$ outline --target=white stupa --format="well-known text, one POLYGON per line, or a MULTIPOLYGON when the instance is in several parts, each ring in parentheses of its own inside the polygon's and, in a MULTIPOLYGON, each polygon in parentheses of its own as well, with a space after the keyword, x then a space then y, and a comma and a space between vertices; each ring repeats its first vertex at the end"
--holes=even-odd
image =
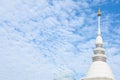
POLYGON ((101 36, 100 25, 100 15, 101 17, 100 8, 98 11, 98 34, 96 40, 96 48, 94 50, 94 54, 92 58, 92 62, 93 61, 85 77, 80 80, 114 80, 114 77, 112 72, 109 66, 106 61, 105 49, 103 47, 103 41, 101 36))

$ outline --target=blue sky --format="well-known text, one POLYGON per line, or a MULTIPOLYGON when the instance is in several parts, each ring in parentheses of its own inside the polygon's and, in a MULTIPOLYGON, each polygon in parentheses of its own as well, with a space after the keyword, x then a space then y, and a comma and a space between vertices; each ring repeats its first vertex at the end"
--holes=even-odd
POLYGON ((97 33, 97 12, 98 6, 100 6, 102 15, 101 18, 101 29, 104 42, 104 46, 106 50, 107 61, 110 66, 112 70, 116 80, 120 80, 120 72, 119 68, 120 64, 120 37, 120 10, 119 8, 120 4, 119 0, 92 0, 0 0, 0 80, 80 80, 86 73, 91 63, 91 58, 93 54, 93 50, 95 46, 95 40, 97 33))

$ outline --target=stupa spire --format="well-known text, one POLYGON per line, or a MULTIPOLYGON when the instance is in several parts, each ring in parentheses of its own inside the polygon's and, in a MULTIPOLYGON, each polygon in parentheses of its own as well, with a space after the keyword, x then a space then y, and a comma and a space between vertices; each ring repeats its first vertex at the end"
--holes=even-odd
POLYGON ((100 24, 100 15, 101 17, 100 7, 98 10, 98 35, 101 35, 100 24))
POLYGON ((96 41, 96 45, 99 44, 100 45, 101 44, 102 46, 103 42, 102 37, 101 38, 101 34, 100 21, 100 15, 101 17, 100 7, 98 10, 98 31, 96 41))
POLYGON ((102 61, 106 62, 106 60, 105 49, 103 47, 103 42, 101 34, 100 25, 100 15, 101 17, 100 7, 98 10, 98 32, 96 40, 96 48, 94 50, 94 55, 92 59, 93 59, 93 63, 95 61, 102 61))
POLYGON ((98 8, 98 16, 101 16, 100 8, 98 8))
POLYGON ((100 7, 98 10, 98 31, 96 41, 96 46, 94 50, 94 54, 92 58, 92 63, 85 77, 80 80, 114 80, 114 75, 113 75, 111 70, 109 66, 106 61, 105 49, 103 48, 103 44, 100 28, 100 15, 101 17, 100 7))

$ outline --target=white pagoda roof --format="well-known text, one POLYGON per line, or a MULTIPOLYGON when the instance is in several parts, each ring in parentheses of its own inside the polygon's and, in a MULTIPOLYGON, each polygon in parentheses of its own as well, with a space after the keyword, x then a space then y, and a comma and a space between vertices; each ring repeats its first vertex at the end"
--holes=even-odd
POLYGON ((86 77, 87 78, 92 78, 103 77, 110 78, 114 80, 114 77, 111 70, 109 66, 106 62, 100 61, 96 61, 94 62, 93 62, 89 69, 87 74, 86 77))

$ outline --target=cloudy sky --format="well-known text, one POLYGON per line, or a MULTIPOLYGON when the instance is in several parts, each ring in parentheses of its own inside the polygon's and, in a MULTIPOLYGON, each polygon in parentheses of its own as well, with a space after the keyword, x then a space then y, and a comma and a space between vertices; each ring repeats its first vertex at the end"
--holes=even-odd
POLYGON ((104 42, 104 46, 106 50, 107 61, 110 66, 112 70, 116 80, 120 80, 120 69, 119 71, 120 63, 120 25, 120 0, 64 0, 0 0, 0 80, 80 80, 80 78, 84 77, 91 63, 91 58, 93 54, 93 50, 95 47, 95 40, 97 33, 97 10, 100 5, 102 15, 101 18, 101 27, 102 35, 104 42))

